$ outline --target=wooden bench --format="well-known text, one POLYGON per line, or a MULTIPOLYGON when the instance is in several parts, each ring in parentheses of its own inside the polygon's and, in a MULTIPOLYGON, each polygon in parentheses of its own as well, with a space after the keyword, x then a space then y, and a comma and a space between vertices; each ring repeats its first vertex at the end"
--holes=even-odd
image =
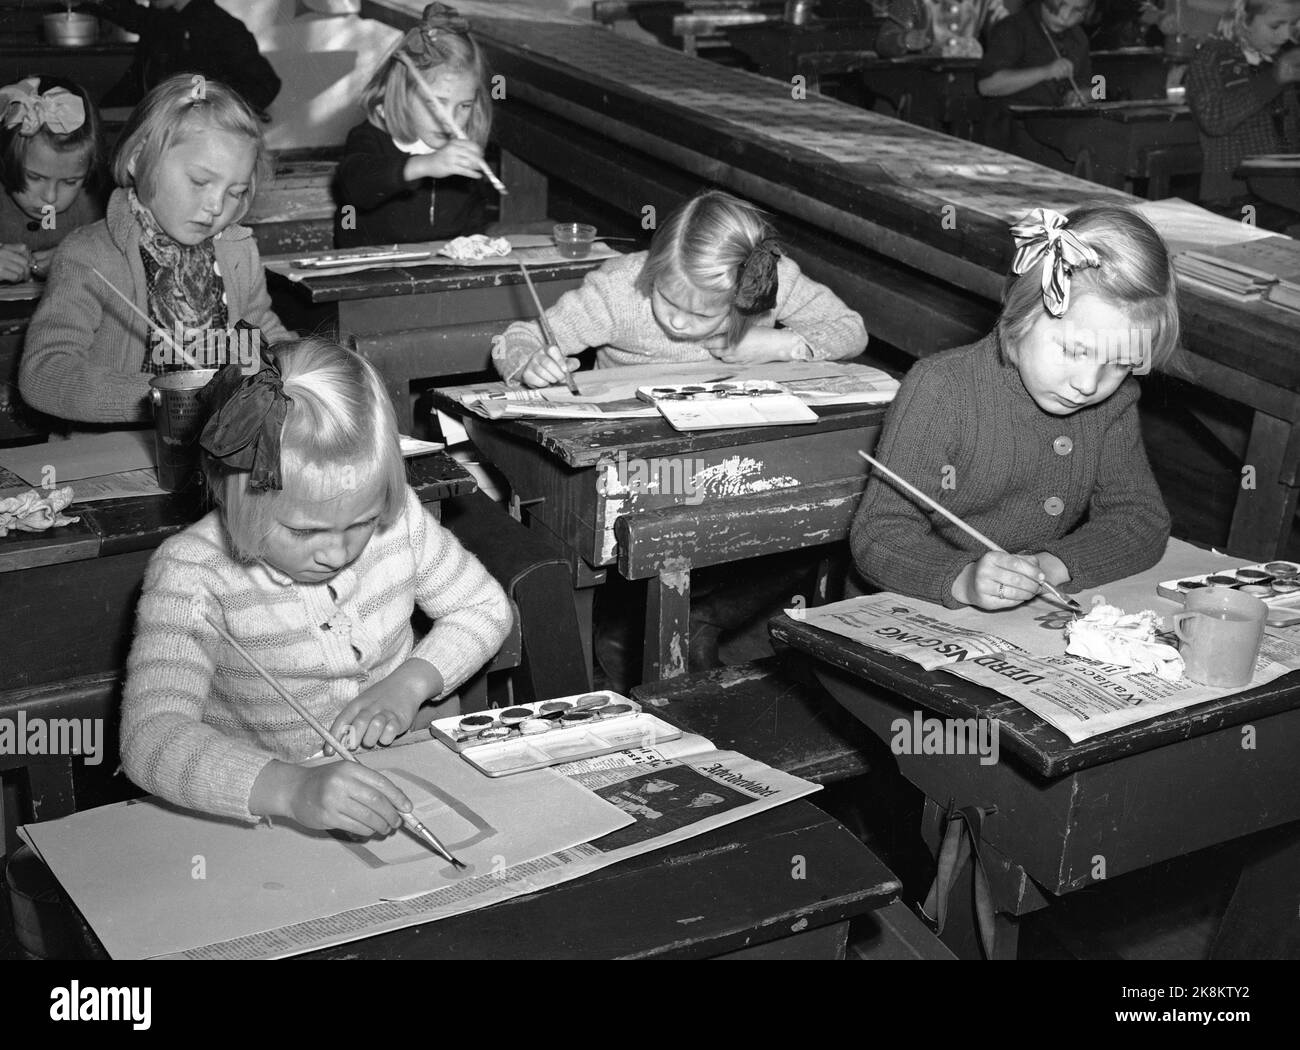
MULTIPOLYGON (((801 658, 785 654, 633 688, 632 698, 686 731, 706 737, 720 749, 736 751, 788 773, 824 785, 863 776, 871 770, 868 753, 881 747, 878 740, 838 707, 811 675, 801 658)), ((953 955, 905 904, 899 900, 856 921, 851 956, 872 961, 902 959, 953 959, 953 955)))

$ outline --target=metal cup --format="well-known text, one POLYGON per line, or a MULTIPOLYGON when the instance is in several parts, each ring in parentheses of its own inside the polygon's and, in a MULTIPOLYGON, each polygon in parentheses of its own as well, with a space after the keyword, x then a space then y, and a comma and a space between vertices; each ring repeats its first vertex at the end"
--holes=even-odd
POLYGON ((196 442, 203 416, 198 396, 200 391, 216 374, 215 368, 174 372, 153 377, 150 382, 150 399, 154 414, 157 473, 159 486, 168 491, 178 491, 186 487, 194 480, 199 462, 196 442))

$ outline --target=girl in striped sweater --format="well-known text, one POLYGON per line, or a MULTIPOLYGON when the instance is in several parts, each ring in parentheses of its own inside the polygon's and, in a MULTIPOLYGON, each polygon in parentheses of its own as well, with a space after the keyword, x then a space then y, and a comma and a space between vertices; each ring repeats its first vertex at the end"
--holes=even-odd
POLYGON ((128 667, 120 746, 126 772, 143 788, 182 806, 246 821, 283 816, 311 828, 331 828, 366 836, 391 832, 412 803, 383 775, 354 763, 301 764, 321 747, 310 726, 261 683, 209 621, 218 622, 348 746, 386 746, 408 729, 423 703, 442 701, 496 652, 513 622, 509 601, 481 564, 431 517, 406 483, 392 408, 372 367, 354 354, 323 340, 303 339, 271 350, 272 363, 251 378, 229 364, 204 391, 210 414, 200 439, 206 476, 218 509, 161 546, 148 565, 128 667), (434 623, 417 643, 409 621, 417 605, 434 623))

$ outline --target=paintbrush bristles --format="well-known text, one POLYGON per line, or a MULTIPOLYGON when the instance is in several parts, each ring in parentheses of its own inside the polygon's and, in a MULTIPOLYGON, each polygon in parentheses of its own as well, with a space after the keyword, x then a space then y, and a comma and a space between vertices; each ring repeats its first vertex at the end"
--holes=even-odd
MULTIPOLYGON (((419 69, 408 55, 399 50, 396 56, 407 68, 415 86, 435 117, 444 127, 445 132, 459 140, 467 141, 468 137, 445 106, 437 97, 419 69)), ((491 169, 484 159, 480 157, 477 164, 494 188, 502 195, 508 195, 508 190, 491 169)))

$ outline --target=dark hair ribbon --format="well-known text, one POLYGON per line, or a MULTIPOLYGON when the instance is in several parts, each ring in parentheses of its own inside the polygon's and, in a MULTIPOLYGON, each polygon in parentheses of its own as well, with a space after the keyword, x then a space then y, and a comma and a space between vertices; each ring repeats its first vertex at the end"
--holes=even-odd
POLYGON ((238 363, 225 365, 201 392, 200 399, 210 413, 199 439, 201 447, 228 467, 251 474, 248 485, 251 491, 278 490, 282 488, 281 461, 281 435, 291 398, 284 394, 282 379, 274 352, 263 350, 262 355, 267 364, 254 375, 246 376, 238 363))
POLYGON ((734 304, 736 309, 745 314, 755 314, 767 312, 775 307, 778 289, 778 260, 782 253, 778 242, 773 238, 766 238, 750 252, 741 268, 734 304))
POLYGON ((459 34, 469 33, 469 21, 458 14, 455 8, 442 3, 435 2, 427 5, 423 10, 420 24, 408 33, 404 42, 407 50, 415 53, 432 51, 440 32, 459 34))

